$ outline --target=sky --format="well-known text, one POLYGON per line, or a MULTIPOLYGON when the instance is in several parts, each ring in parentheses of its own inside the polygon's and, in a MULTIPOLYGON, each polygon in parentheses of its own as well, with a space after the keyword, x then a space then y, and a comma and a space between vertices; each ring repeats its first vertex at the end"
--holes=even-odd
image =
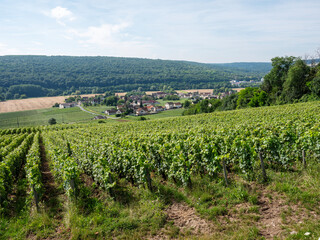
POLYGON ((70 0, 66 1, 58 0, 0 0, 0 55, 52 55, 137 57, 141 58, 183 60, 208 63, 247 62, 267 62, 277 56, 312 56, 320 46, 320 0, 165 0, 70 0))

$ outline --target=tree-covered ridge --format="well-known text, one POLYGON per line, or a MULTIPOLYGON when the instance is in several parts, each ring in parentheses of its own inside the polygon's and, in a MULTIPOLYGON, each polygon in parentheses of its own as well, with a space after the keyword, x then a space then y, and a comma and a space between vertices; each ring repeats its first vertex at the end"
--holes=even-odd
MULTIPOLYGON (((233 63, 228 63, 218 64, 219 66, 223 66, 227 68, 232 68, 244 71, 251 72, 262 73, 267 74, 272 68, 272 66, 270 62, 237 62, 233 63)), ((216 66, 216 64, 213 64, 213 66, 216 66)))
POLYGON ((142 87, 143 90, 157 90, 162 89, 164 85, 170 86, 175 89, 206 88, 211 88, 228 85, 230 80, 236 79, 241 80, 259 80, 267 72, 248 70, 215 64, 204 64, 192 62, 180 61, 158 60, 131 58, 105 57, 82 57, 60 56, 0 56, 0 100, 24 97, 50 96, 75 93, 89 93, 104 92, 108 90, 124 91, 128 91, 142 87))

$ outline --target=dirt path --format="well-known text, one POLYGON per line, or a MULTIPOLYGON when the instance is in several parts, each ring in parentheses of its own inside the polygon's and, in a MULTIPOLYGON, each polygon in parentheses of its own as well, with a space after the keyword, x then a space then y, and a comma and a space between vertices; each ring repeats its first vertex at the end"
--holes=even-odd
POLYGON ((268 192, 268 191, 262 190, 259 198, 259 202, 260 208, 259 212, 261 217, 259 221, 260 229, 260 234, 266 238, 267 239, 272 239, 276 236, 280 235, 282 231, 282 221, 281 214, 285 207, 285 202, 279 195, 274 193, 271 196, 268 192))
MULTIPOLYGON (((64 209, 63 204, 65 196, 62 190, 59 190, 58 186, 51 171, 46 154, 42 139, 40 139, 40 151, 42 164, 41 166, 42 180, 44 188, 44 193, 42 199, 44 206, 44 211, 46 211, 51 218, 55 219, 58 225, 55 233, 51 236, 46 239, 61 239, 59 235, 65 231, 63 223, 64 209)), ((68 239, 67 235, 62 237, 68 239)))

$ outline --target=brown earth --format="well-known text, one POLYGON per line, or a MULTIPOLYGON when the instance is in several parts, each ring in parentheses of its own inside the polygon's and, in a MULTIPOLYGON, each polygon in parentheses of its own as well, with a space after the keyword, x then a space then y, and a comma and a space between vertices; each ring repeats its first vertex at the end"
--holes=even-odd
MULTIPOLYGON (((26 99, 10 100, 2 102, 0 102, 0 113, 15 112, 19 111, 34 110, 41 109, 50 108, 56 103, 63 103, 65 99, 70 96, 58 96, 56 97, 52 97, 32 98, 26 99)), ((82 97, 86 96, 91 97, 96 95, 98 94, 88 94, 86 95, 81 95, 82 97)))
MULTIPOLYGON (((269 190, 263 189, 261 192, 259 199, 260 210, 259 211, 261 217, 258 224, 260 230, 260 234, 266 238, 264 239, 273 239, 276 237, 280 238, 283 233, 283 229, 286 225, 290 225, 296 223, 300 224, 311 217, 314 219, 319 219, 320 217, 315 211, 311 211, 304 208, 300 205, 291 203, 288 203, 285 196, 269 190)), ((291 229, 294 234, 295 229, 291 229)))
MULTIPOLYGON (((202 218, 198 216, 195 209, 189 206, 185 203, 174 203, 166 209, 165 212, 167 216, 167 221, 172 221, 175 227, 179 228, 179 232, 184 233, 189 232, 193 235, 203 236, 207 236, 211 234, 213 230, 213 224, 209 221, 202 218)), ((162 229, 158 234, 147 239, 159 240, 162 239, 169 239, 169 237, 166 233, 166 229, 162 229)))

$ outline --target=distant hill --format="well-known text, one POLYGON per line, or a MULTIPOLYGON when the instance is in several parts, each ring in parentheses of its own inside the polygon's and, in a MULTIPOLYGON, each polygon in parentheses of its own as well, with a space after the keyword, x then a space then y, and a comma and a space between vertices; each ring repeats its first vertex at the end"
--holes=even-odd
MULTIPOLYGON (((268 73, 272 68, 271 62, 235 62, 237 63, 232 63, 216 64, 219 66, 223 66, 227 68, 242 70, 242 71, 249 72, 264 73, 264 75, 268 73)), ((214 65, 216 65, 215 63, 214 65)))
POLYGON ((83 93, 93 93, 104 92, 108 90, 123 91, 129 91, 140 87, 144 90, 157 90, 161 89, 165 86, 169 86, 175 89, 212 88, 225 86, 229 86, 229 81, 234 79, 243 80, 258 80, 268 72, 268 63, 242 63, 220 64, 207 64, 183 61, 157 60, 133 58, 103 57, 83 57, 61 56, 0 56, 0 100, 24 97, 32 97, 64 95, 70 94, 76 91, 83 93))

